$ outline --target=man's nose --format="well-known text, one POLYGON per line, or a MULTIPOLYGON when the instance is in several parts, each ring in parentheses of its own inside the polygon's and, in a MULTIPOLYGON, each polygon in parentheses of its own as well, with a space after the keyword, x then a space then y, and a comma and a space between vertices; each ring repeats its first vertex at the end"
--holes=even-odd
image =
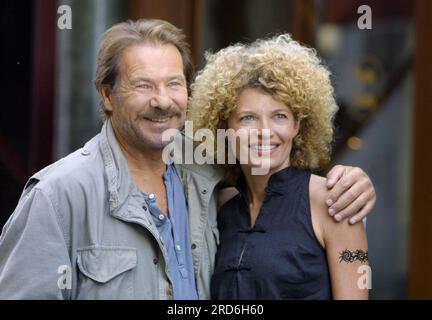
POLYGON ((162 109, 166 109, 171 107, 172 105, 172 101, 171 97, 167 94, 166 88, 158 88, 157 93, 156 91, 154 95, 151 99, 150 102, 150 106, 153 107, 158 107, 162 109))

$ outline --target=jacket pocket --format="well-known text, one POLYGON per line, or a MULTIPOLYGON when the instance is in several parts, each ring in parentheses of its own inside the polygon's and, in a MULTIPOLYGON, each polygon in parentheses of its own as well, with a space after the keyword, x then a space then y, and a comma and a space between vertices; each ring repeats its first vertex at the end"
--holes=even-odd
POLYGON ((133 286, 133 270, 136 266, 137 262, 136 248, 114 246, 93 246, 84 248, 77 249, 78 283, 77 299, 132 299, 134 291, 133 286))

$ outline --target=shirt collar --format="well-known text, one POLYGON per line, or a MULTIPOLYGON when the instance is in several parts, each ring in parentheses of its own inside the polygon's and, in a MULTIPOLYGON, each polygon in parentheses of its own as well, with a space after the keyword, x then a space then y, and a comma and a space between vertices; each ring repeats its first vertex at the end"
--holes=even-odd
MULTIPOLYGON (((287 167, 272 174, 269 179, 266 188, 266 192, 272 194, 280 194, 280 195, 284 194, 289 190, 289 186, 296 184, 299 170, 295 168, 291 167, 287 167)), ((247 200, 247 183, 243 173, 241 174, 236 183, 235 186, 242 196, 247 200)))

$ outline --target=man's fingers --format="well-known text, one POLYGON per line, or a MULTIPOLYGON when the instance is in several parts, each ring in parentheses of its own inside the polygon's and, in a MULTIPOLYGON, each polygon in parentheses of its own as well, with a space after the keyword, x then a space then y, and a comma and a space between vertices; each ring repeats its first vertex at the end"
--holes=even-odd
POLYGON ((336 184, 329 192, 329 194, 328 198, 326 202, 328 206, 332 206, 335 202, 336 203, 340 196, 352 186, 356 181, 355 177, 354 177, 348 172, 343 175, 336 184))
POLYGON ((337 183, 335 185, 329 192, 328 200, 326 202, 329 207, 329 214, 334 216, 335 220, 340 221, 347 217, 350 217, 353 224, 358 221, 371 212, 375 204, 376 198, 374 188, 368 176, 359 168, 343 167, 345 168, 344 173, 337 183))
POLYGON ((351 223, 349 224, 354 224, 358 222, 363 220, 372 210, 374 206, 375 202, 375 200, 371 200, 367 202, 367 203, 357 214, 350 218, 349 222, 351 223))
MULTIPOLYGON (((368 184, 364 181, 362 182, 354 183, 351 187, 340 196, 333 205, 330 206, 329 210, 329 214, 332 215, 342 210, 359 197, 362 193, 366 193, 369 192, 368 188, 368 184)), ((363 207, 369 199, 365 199, 367 200, 360 206, 363 207)))
POLYGON ((327 173, 326 178, 327 176, 327 180, 326 184, 328 188, 332 188, 336 183, 344 174, 347 167, 340 165, 336 165, 327 173))
POLYGON ((345 208, 339 212, 334 215, 334 217, 336 221, 340 221, 344 219, 360 212, 362 208, 363 208, 370 198, 370 194, 363 193, 353 202, 345 208))

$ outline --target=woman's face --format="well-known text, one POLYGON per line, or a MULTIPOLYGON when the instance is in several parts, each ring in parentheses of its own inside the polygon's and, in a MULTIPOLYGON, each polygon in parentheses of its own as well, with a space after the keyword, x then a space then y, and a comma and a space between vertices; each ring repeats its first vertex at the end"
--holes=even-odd
POLYGON ((237 135, 237 139, 234 150, 236 157, 244 167, 265 167, 268 169, 263 174, 276 172, 290 165, 290 156, 293 138, 297 135, 299 127, 298 123, 295 119, 289 107, 283 103, 275 100, 272 96, 259 89, 251 88, 247 88, 242 91, 239 97, 239 101, 237 107, 228 119, 228 129, 232 129, 236 131, 237 135), (247 163, 241 159, 248 159, 247 163))

